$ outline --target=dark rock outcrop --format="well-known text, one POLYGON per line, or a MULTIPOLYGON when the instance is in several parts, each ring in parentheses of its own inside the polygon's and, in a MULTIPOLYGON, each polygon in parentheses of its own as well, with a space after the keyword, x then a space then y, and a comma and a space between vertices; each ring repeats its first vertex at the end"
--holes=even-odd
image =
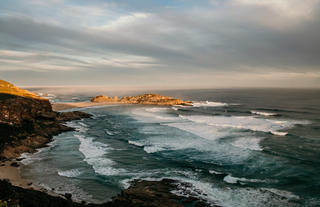
POLYGON ((199 199, 192 196, 187 197, 175 195, 171 191, 177 189, 177 182, 174 180, 168 179, 164 179, 161 181, 137 181, 129 188, 123 191, 109 202, 102 204, 88 204, 84 201, 80 203, 71 200, 72 194, 67 194, 66 198, 58 197, 46 194, 46 193, 30 189, 24 189, 20 187, 12 186, 9 181, 0 180, 0 200, 5 201, 10 205, 7 206, 36 207, 112 207, 210 207, 219 207, 216 205, 207 203, 199 199))
MULTIPOLYGON (((144 181, 146 180, 139 181, 135 181, 128 189, 124 190, 118 195, 112 199, 112 202, 108 203, 111 207, 125 206, 136 207, 187 207, 200 207, 217 206, 215 205, 210 205, 206 202, 192 196, 185 197, 176 195, 177 194, 172 193, 173 190, 177 190, 177 181, 169 179, 164 179, 160 181, 144 181)), ((189 184, 179 183, 179 185, 187 185, 189 184)))
POLYGON ((33 152, 35 149, 43 146, 51 140, 53 136, 57 135, 62 132, 73 130, 72 128, 63 125, 62 122, 78 119, 91 117, 91 115, 81 112, 57 112, 53 111, 50 102, 46 99, 42 99, 18 96, 10 94, 0 93, 0 158, 5 159, 3 158, 9 159, 14 158, 25 152, 33 152))

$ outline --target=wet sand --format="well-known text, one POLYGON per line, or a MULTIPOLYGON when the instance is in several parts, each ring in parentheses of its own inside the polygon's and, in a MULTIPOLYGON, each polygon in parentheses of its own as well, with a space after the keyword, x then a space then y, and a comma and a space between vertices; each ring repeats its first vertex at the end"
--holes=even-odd
POLYGON ((0 180, 4 180, 5 179, 9 180, 12 185, 24 188, 25 189, 31 189, 44 192, 50 195, 64 198, 63 195, 58 194, 52 191, 49 191, 45 189, 40 186, 38 186, 29 181, 28 180, 21 177, 21 167, 23 164, 18 161, 14 160, 12 160, 8 161, 0 162, 0 180), (12 163, 16 162, 19 166, 17 167, 11 166, 12 163))

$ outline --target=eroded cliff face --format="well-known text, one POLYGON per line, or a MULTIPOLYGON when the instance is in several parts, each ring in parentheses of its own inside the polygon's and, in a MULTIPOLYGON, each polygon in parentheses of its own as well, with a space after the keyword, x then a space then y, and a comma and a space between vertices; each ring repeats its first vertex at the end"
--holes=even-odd
POLYGON ((35 149, 43 146, 51 140, 53 136, 65 131, 72 130, 72 128, 63 125, 61 122, 90 117, 90 115, 82 112, 73 112, 61 113, 53 111, 50 103, 47 99, 36 97, 35 98, 31 95, 24 96, 18 92, 26 91, 10 84, 0 85, 0 91, 4 92, 0 94, 0 158, 5 159, 15 158, 24 152, 33 152, 35 149), (19 95, 12 94, 11 88, 15 88, 15 92, 19 93, 19 95), (6 87, 9 87, 8 91, 6 87))
POLYGON ((95 97, 91 99, 91 102, 115 102, 129 104, 137 104, 156 105, 162 105, 166 106, 179 105, 191 105, 191 102, 184 101, 180 99, 176 99, 168 96, 164 96, 157 94, 142 94, 144 95, 132 96, 127 96, 120 99, 116 97, 109 97, 101 95, 95 97))

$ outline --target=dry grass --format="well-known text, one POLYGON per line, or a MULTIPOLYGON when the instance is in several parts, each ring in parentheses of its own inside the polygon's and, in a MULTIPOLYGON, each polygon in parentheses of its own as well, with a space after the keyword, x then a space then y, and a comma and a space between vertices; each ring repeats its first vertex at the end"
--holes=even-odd
POLYGON ((45 98, 40 97, 36 94, 23 89, 19 88, 8 82, 3 80, 0 80, 0 93, 10 94, 13 95, 25 97, 32 98, 43 99, 45 98))

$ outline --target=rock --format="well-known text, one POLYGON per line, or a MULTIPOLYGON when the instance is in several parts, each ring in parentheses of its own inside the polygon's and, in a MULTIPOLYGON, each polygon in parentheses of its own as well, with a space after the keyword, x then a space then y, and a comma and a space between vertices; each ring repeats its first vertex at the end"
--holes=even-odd
POLYGON ((34 183, 30 182, 26 185, 30 186, 34 183))
POLYGON ((51 141, 52 137, 62 132, 73 130, 72 128, 63 125, 61 122, 90 117, 91 115, 81 112, 56 112, 52 110, 52 107, 48 99, 41 98, 34 94, 30 93, 26 90, 20 89, 4 81, 0 81, 0 160, 15 158, 24 152, 34 152, 35 148, 44 147, 49 142, 51 141))
POLYGON ((66 198, 69 200, 71 200, 72 196, 72 194, 70 193, 65 193, 64 196, 66 198))
POLYGON ((78 120, 84 118, 90 118, 92 115, 82 112, 78 111, 74 111, 72 112, 62 112, 58 113, 57 111, 57 115, 56 117, 57 121, 64 122, 74 120, 78 120))
POLYGON ((15 167, 19 167, 20 165, 16 162, 12 162, 10 165, 10 166, 15 167))
POLYGON ((105 95, 100 95, 98 96, 97 96, 91 99, 91 102, 96 102, 94 103, 101 102, 118 102, 118 98, 117 96, 113 97, 103 96, 105 95))
POLYGON ((19 161, 21 161, 26 158, 17 158, 14 160, 19 161))
MULTIPOLYGON (((164 179, 160 181, 135 180, 131 186, 127 189, 123 190, 120 194, 113 198, 111 202, 107 203, 108 205, 114 207, 118 206, 147 207, 155 206, 160 207, 185 207, 190 206, 199 207, 218 206, 213 204, 209 204, 202 200, 198 198, 191 196, 185 197, 176 195, 172 193, 173 190, 177 190, 178 183, 174 180, 168 179, 164 179)), ((179 186, 187 185, 183 183, 179 183, 179 186)))
POLYGON ((158 94, 142 94, 144 95, 132 96, 127 96, 120 99, 117 98, 119 97, 115 97, 111 98, 106 96, 100 95, 95 97, 91 99, 91 102, 115 102, 129 104, 138 104, 157 105, 163 105, 168 106, 177 105, 181 105, 192 106, 192 102, 188 101, 184 101, 180 99, 175 99, 171 97, 167 96, 163 96, 158 94))

